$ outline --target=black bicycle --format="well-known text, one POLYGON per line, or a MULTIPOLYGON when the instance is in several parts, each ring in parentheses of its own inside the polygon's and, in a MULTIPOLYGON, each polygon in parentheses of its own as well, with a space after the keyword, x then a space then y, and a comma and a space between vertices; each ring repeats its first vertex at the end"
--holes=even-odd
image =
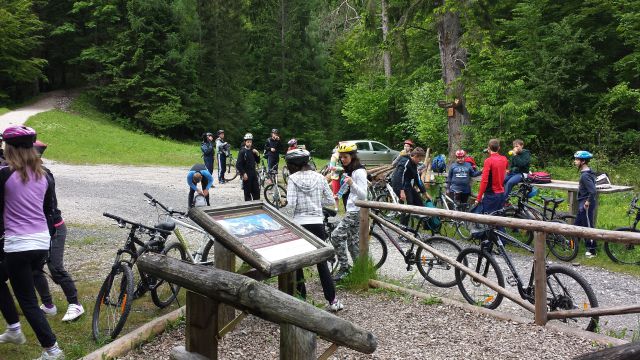
POLYGON ((118 216, 103 212, 103 216, 116 220, 119 227, 123 228, 130 227, 130 231, 124 246, 118 250, 113 264, 99 291, 93 312, 92 325, 93 338, 99 342, 116 338, 121 331, 131 310, 131 301, 150 291, 153 303, 160 308, 164 308, 176 300, 180 287, 140 271, 138 283, 134 288, 134 275, 133 268, 138 258, 144 253, 149 251, 185 260, 187 259, 185 250, 181 244, 176 242, 167 245, 167 238, 176 225, 171 223, 163 223, 150 227, 124 219, 118 216), (138 235, 145 235, 150 238, 144 243, 138 235))
POLYGON ((287 201, 286 188, 278 183, 278 172, 276 166, 278 165, 274 165, 272 169, 267 172, 267 177, 270 183, 264 187, 264 197, 267 202, 278 209, 287 206, 287 201))
MULTIPOLYGON (((505 262, 511 274, 506 280, 510 285, 517 287, 520 296, 531 303, 535 303, 534 268, 532 264, 528 283, 526 286, 514 265, 504 246, 505 241, 533 253, 534 249, 494 227, 484 226, 482 232, 474 231, 474 236, 480 236, 484 239, 479 247, 474 246, 462 250, 456 260, 464 264, 479 274, 491 280, 504 288, 505 284, 505 278, 493 255, 495 251, 505 262)), ((585 278, 572 269, 558 265, 546 265, 547 305, 549 311, 583 309, 585 310, 599 306, 595 293, 585 278)), ((503 300, 503 295, 492 289, 456 268, 455 275, 459 289, 463 296, 469 303, 491 309, 497 308, 503 300)), ((578 323, 581 328, 592 331, 598 326, 598 316, 589 318, 568 318, 560 321, 578 323)), ((500 216, 504 216, 504 208, 491 214, 500 216)))
POLYGON ((236 160, 230 150, 227 153, 226 160, 226 164, 223 175, 225 182, 228 182, 233 180, 238 176, 238 172, 236 166, 236 160))
MULTIPOLYGON (((613 262, 625 264, 640 265, 640 245, 626 244, 609 242, 605 242, 604 247, 605 252, 613 262)), ((628 227, 624 227, 616 228, 615 231, 640 232, 638 225, 640 222, 640 207, 638 204, 638 196, 635 196, 630 203, 627 214, 630 218, 635 212, 635 218, 632 225, 628 227)))

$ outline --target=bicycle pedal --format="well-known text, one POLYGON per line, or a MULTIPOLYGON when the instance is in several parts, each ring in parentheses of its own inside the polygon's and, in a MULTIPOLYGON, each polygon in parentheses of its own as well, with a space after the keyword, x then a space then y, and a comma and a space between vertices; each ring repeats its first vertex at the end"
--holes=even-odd
POLYGON ((413 266, 411 265, 407 265, 407 271, 412 271, 413 266))
POLYGON ((512 286, 517 286, 517 281, 513 275, 509 275, 506 280, 509 285, 512 286))

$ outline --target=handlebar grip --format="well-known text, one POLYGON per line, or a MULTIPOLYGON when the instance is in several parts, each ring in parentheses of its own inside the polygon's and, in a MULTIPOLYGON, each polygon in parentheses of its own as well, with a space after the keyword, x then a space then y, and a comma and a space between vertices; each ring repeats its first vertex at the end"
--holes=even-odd
POLYGON ((144 195, 146 197, 153 200, 153 197, 149 194, 145 192, 144 195))
POLYGON ((123 220, 122 219, 122 218, 118 216, 110 214, 110 213, 105 212, 104 211, 103 216, 119 221, 123 220))

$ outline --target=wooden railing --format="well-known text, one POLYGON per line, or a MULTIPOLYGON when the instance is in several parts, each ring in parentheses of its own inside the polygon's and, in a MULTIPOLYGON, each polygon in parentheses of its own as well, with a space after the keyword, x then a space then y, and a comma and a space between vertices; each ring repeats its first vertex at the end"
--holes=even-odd
MULTIPOLYGON (((293 297, 284 292, 246 276, 206 266, 200 266, 154 253, 146 253, 138 259, 137 264, 141 271, 181 286, 187 289, 187 310, 186 351, 199 354, 211 359, 217 359, 217 339, 222 336, 240 320, 237 320, 217 330, 219 325, 219 303, 230 305, 234 308, 272 322, 281 324, 280 359, 315 359, 316 347, 316 334, 333 344, 320 358, 327 359, 339 345, 364 353, 373 353, 377 346, 376 337, 370 332, 350 322, 293 297), (193 297, 205 297, 209 302, 204 302, 193 297)), ((292 272, 278 278, 285 283, 280 288, 294 285, 292 272)))
POLYGON ((413 242, 418 246, 432 253, 468 275, 481 282, 534 314, 534 322, 539 325, 544 325, 551 319, 563 319, 577 317, 588 317, 606 315, 617 315, 633 313, 640 313, 640 304, 606 308, 601 307, 584 310, 577 310, 555 311, 548 314, 547 310, 545 245, 547 233, 575 236, 586 239, 604 240, 610 242, 640 245, 640 233, 614 231, 581 227, 559 223, 501 217, 415 206, 366 201, 356 201, 356 205, 360 207, 360 246, 361 256, 368 256, 369 222, 370 217, 413 242), (404 212, 413 214, 461 220, 482 224, 534 231, 534 269, 535 293, 535 306, 523 300, 519 294, 511 292, 492 281, 478 274, 471 269, 426 244, 393 224, 370 212, 369 209, 379 209, 404 212))

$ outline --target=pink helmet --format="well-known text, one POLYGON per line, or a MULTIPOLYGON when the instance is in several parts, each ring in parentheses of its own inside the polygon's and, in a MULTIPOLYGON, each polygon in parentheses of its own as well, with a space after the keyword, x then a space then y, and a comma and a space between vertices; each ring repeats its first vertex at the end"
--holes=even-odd
POLYGON ((463 150, 458 150, 455 152, 455 156, 458 158, 462 158, 466 156, 466 152, 463 150))
POLYGON ((13 146, 19 147, 30 148, 36 140, 36 131, 32 128, 26 126, 20 125, 12 125, 5 129, 2 135, 4 142, 13 146))

